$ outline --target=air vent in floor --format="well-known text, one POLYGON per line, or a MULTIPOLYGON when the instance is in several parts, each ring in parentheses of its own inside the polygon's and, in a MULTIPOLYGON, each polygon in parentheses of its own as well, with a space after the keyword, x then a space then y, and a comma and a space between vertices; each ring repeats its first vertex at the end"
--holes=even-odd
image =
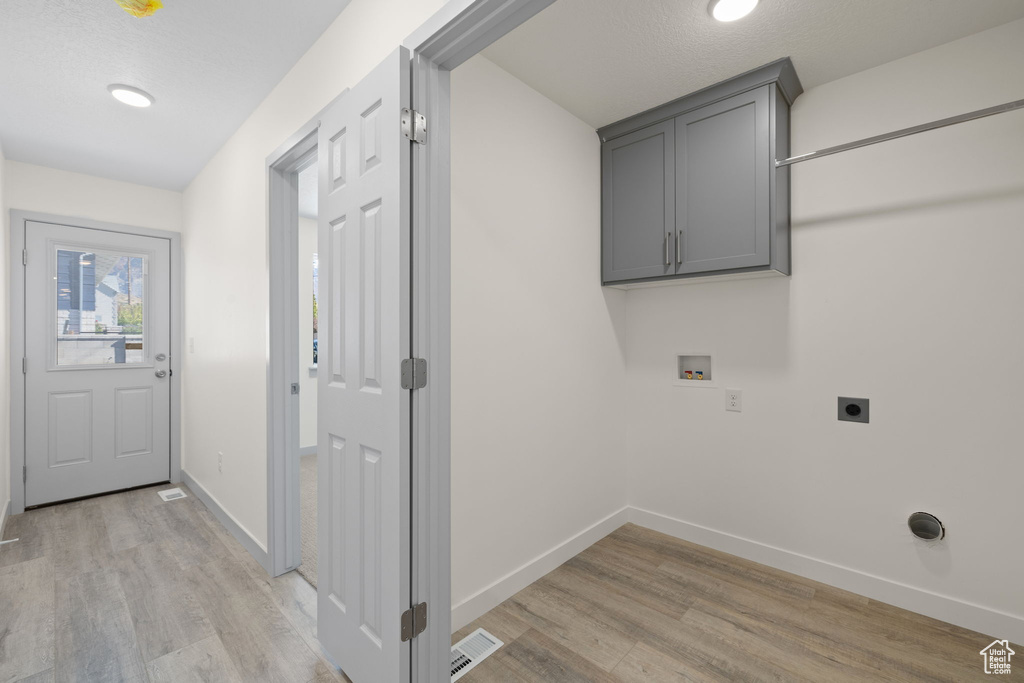
POLYGON ((165 502, 182 498, 187 497, 187 494, 183 492, 179 487, 158 492, 159 495, 165 502))
POLYGON ((478 629, 451 648, 451 679, 453 683, 471 670, 487 657, 497 651, 504 643, 483 629, 478 629))

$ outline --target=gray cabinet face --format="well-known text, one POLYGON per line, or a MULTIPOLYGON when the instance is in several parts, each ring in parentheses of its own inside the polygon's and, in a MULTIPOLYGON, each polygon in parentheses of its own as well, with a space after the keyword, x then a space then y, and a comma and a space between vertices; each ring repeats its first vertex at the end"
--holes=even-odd
POLYGON ((602 203, 602 276, 604 283, 675 274, 674 236, 675 218, 675 123, 669 120, 604 143, 602 151, 602 176, 603 180, 602 203))
POLYGON ((769 85, 726 99, 675 118, 676 182, 677 274, 699 273, 769 265, 771 224, 770 207, 770 120, 769 99, 773 86, 769 85))

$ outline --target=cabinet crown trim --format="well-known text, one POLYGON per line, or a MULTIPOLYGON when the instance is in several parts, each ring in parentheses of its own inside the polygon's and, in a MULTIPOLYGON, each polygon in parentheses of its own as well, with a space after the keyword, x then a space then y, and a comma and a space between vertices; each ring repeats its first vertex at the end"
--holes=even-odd
POLYGON ((598 129, 597 133, 603 143, 644 127, 658 123, 735 95, 774 82, 790 107, 803 89, 790 57, 785 57, 732 78, 721 82, 598 129))

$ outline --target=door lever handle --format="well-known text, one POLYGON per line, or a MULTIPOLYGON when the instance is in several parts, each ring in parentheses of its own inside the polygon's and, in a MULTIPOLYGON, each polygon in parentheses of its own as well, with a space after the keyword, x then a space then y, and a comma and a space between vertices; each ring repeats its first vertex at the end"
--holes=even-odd
POLYGON ((166 377, 167 373, 166 371, 161 369, 162 370, 157 370, 154 375, 158 378, 162 378, 166 377))

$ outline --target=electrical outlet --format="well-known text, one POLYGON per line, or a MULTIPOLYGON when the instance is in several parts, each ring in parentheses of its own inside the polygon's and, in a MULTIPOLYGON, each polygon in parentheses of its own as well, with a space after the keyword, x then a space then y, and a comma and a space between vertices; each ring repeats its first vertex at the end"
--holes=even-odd
POLYGON ((218 471, 222 473, 223 471, 223 452, 218 452, 218 471))
POLYGON ((737 389, 725 389, 725 407, 726 411, 735 412, 742 412, 742 391, 737 389))
POLYGON ((838 420, 843 421, 863 423, 869 423, 869 399, 861 398, 838 397, 838 420))

